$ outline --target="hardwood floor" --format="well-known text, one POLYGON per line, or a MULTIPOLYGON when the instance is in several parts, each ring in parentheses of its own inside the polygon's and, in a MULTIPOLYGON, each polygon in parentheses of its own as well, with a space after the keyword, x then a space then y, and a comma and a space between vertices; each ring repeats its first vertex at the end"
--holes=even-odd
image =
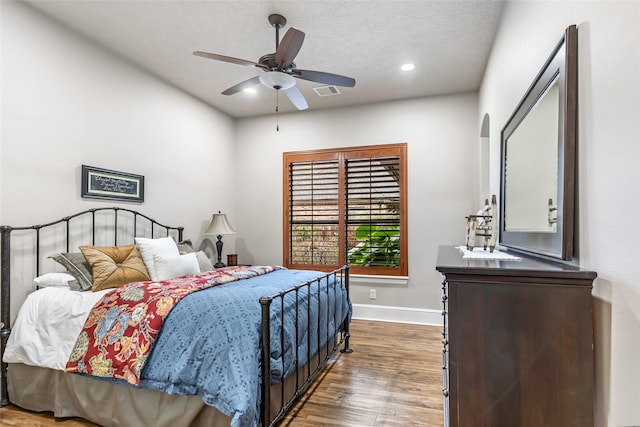
MULTIPOLYGON (((290 427, 303 426, 307 427, 334 426, 363 427, 368 426, 418 426, 439 427, 443 425, 443 414, 441 354, 441 327, 355 320, 351 324, 351 346, 355 352, 351 354, 338 354, 280 425, 290 427)), ((0 426, 46 426, 83 427, 96 425, 80 419, 56 419, 50 414, 33 413, 10 405, 0 409, 0 426)))
POLYGON ((281 425, 286 426, 422 426, 437 427, 443 425, 441 328, 437 327, 354 320, 351 325, 353 354, 340 354, 324 372, 321 379, 301 399, 281 425))

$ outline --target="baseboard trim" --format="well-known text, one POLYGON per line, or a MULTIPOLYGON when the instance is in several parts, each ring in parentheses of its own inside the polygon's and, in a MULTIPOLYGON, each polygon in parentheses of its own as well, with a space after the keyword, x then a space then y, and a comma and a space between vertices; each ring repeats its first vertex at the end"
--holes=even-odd
POLYGON ((442 311, 436 310, 414 308, 387 306, 360 304, 353 304, 353 319, 381 321, 414 324, 418 324, 438 326, 442 326, 443 322, 442 311))

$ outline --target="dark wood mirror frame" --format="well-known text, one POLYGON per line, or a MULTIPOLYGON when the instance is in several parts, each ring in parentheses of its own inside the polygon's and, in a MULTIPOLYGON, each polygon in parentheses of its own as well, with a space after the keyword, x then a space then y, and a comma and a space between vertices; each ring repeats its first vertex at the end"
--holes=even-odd
POLYGON ((576 163, 577 129, 577 80, 578 54, 577 27, 573 25, 567 28, 563 36, 523 97, 501 132, 501 173, 500 206, 500 232, 499 243, 504 246, 518 250, 565 260, 571 260, 573 256, 576 163), (558 128, 557 226, 555 232, 508 231, 505 226, 506 142, 552 83, 558 78, 560 97, 558 128))

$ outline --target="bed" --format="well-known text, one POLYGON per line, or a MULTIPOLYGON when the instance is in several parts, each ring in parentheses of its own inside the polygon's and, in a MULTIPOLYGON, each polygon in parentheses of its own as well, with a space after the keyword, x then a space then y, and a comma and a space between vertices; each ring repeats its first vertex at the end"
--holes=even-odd
POLYGON ((138 212, 120 206, 87 210, 49 223, 28 227, 1 227, 1 298, 2 406, 11 403, 32 411, 52 411, 56 417, 78 416, 104 426, 264 426, 277 424, 305 391, 338 349, 349 354, 349 328, 350 314, 348 266, 328 273, 324 272, 285 269, 278 266, 248 266, 206 270, 206 262, 183 238, 183 228, 167 226, 138 212), (68 286, 40 286, 42 278, 72 272, 69 267, 60 272, 41 273, 45 266, 58 265, 48 258, 71 253, 79 247, 93 269, 93 290, 83 292, 76 279, 66 282, 68 286), (128 258, 111 262, 130 267, 124 280, 120 270, 112 271, 103 284, 117 276, 129 284, 101 289, 95 287, 104 278, 99 267, 104 253, 91 253, 108 247, 111 253, 126 248, 128 258), (27 264, 32 264, 38 290, 29 294, 10 328, 10 294, 27 264), (144 245, 169 241, 181 249, 178 257, 154 254, 155 270, 146 281, 135 275, 140 261, 131 255, 138 251, 141 259, 150 256, 144 245), (137 325, 135 334, 122 331, 137 325), (12 275, 11 266, 21 273, 12 275))

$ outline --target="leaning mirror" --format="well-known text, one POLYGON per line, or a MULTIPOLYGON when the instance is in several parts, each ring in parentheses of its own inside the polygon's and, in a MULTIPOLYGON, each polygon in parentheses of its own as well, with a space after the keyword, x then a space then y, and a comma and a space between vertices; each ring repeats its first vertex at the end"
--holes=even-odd
POLYGON ((577 117, 577 26, 570 26, 538 74, 502 130, 501 137, 500 245, 519 250, 569 260, 573 257, 576 139, 577 117))

